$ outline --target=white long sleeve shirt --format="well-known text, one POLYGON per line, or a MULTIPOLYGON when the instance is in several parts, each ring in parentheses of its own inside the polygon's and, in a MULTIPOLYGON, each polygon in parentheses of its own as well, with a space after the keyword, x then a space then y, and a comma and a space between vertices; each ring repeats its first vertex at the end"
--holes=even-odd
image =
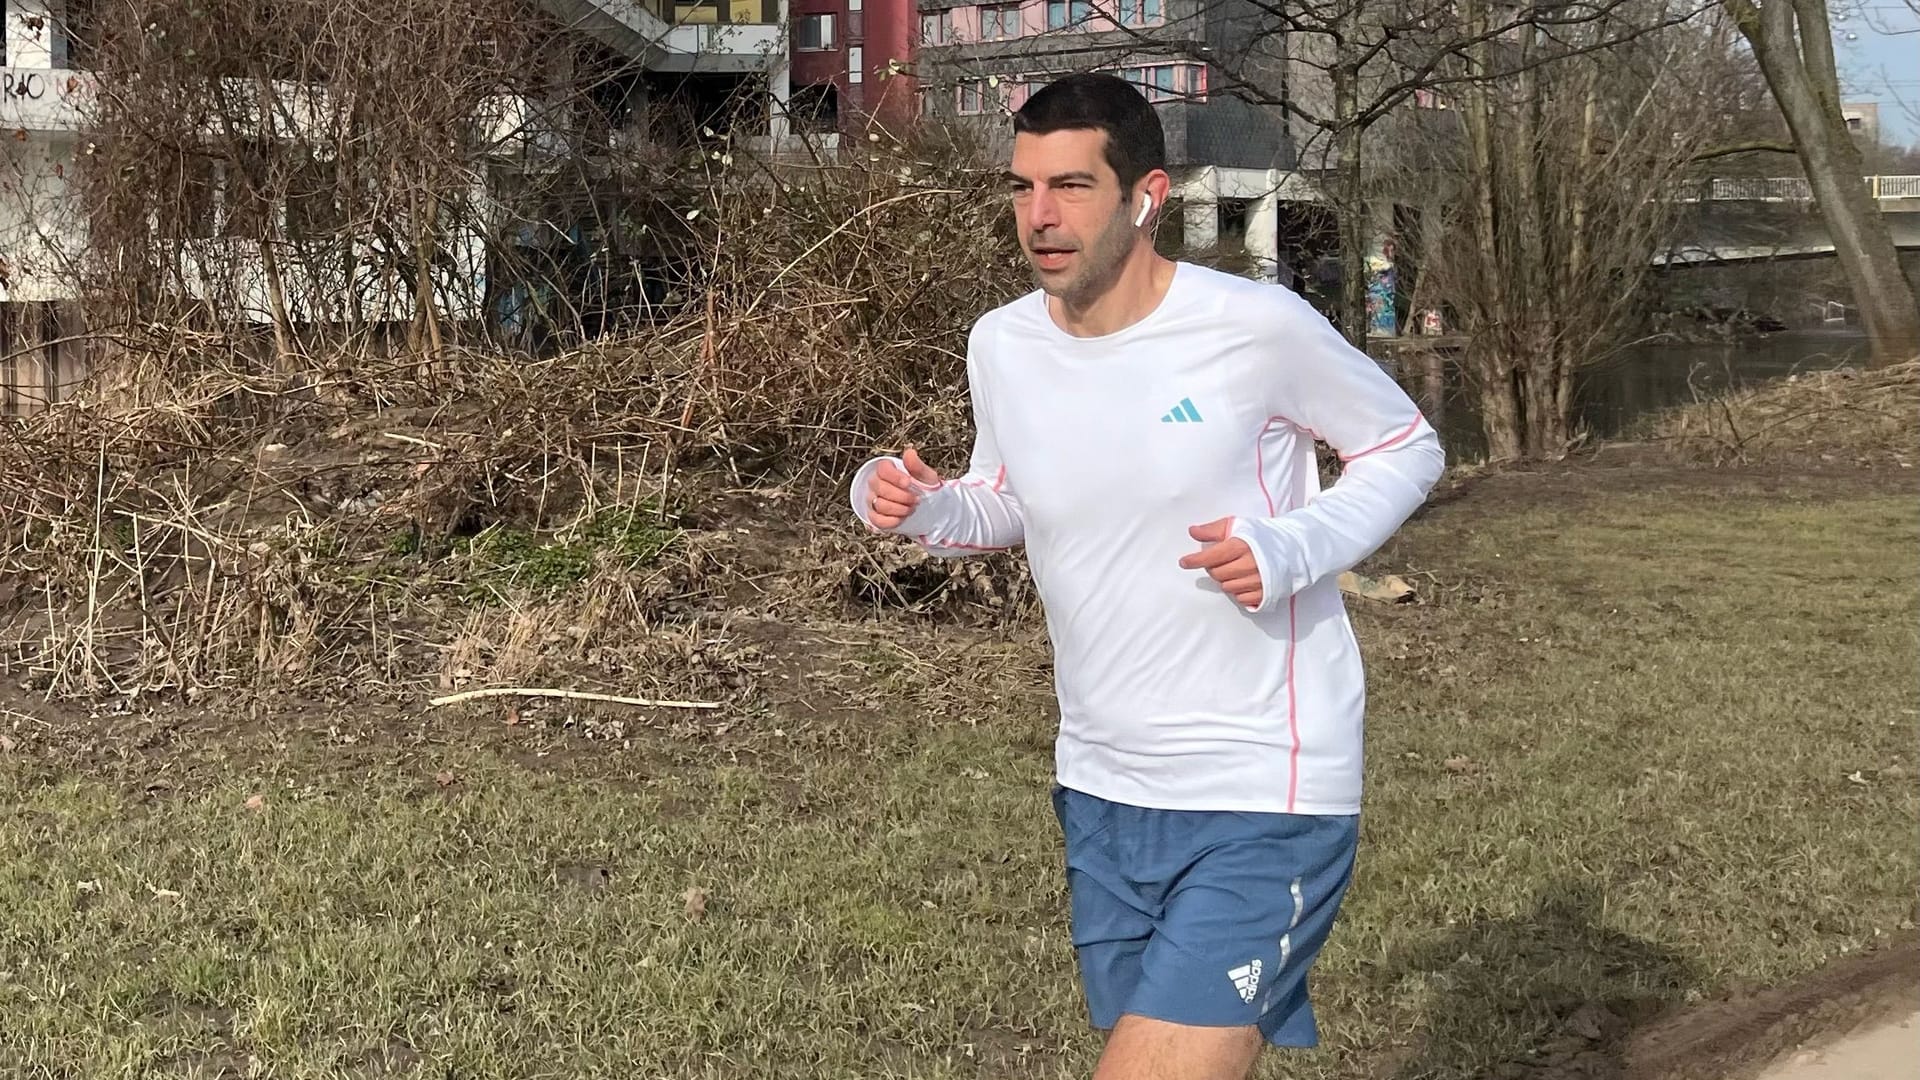
MULTIPOLYGON (((968 473, 925 491, 915 512, 895 530, 942 557, 1025 545, 1053 644, 1060 718, 1055 767, 1061 785, 1109 800, 1157 809, 1357 814, 1361 795, 1364 674, 1336 577, 1375 551, 1425 499, 1445 463, 1437 435, 1397 384, 1298 296, 1284 289, 1180 262, 1167 295, 1149 316, 1114 334, 1082 339, 1059 328, 1038 291, 982 316, 971 332, 967 362, 976 437, 968 473), (1255 611, 1233 601, 1204 572, 1182 569, 1179 560, 1200 547, 1187 529, 1230 515, 1257 562, 1264 595, 1255 611), (1322 492, 1313 449, 1316 436, 1341 454, 1343 475, 1322 492)), ((868 488, 877 458, 857 473, 850 493, 856 515, 868 523, 868 488)))

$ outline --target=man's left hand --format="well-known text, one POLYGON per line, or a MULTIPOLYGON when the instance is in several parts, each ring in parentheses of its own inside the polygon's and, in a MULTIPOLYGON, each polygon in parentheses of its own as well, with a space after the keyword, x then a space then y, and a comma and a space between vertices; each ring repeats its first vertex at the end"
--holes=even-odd
POLYGON ((1201 550, 1180 559, 1182 568, 1205 570, 1234 601, 1251 610, 1259 607, 1264 594, 1256 562, 1248 545, 1242 540, 1231 535, 1234 519, 1228 516, 1210 523, 1189 527, 1190 536, 1203 545, 1201 550))

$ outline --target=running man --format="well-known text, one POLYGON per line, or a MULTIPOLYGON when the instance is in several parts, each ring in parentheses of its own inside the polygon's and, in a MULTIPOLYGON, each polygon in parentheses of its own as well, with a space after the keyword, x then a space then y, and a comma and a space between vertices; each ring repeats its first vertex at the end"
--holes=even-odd
POLYGON ((1241 1080, 1264 1045, 1311 1046, 1319 1039, 1305 978, 1330 929, 1354 865, 1361 798, 1363 670, 1336 577, 1381 546, 1424 500, 1444 468, 1438 437, 1398 385, 1294 292, 1158 256, 1151 229, 1170 192, 1161 125, 1148 101, 1123 79, 1092 73, 1063 78, 1039 91, 1017 113, 1008 183, 1020 239, 1040 288, 980 318, 970 333, 967 366, 976 437, 967 474, 945 479, 911 449, 866 463, 851 484, 854 512, 872 528, 912 538, 939 557, 1025 546, 1054 650, 1059 710, 1054 804, 1064 835, 1073 940, 1092 1024, 1109 1033, 1095 1080, 1241 1080), (1315 439, 1341 453, 1345 471, 1324 493, 1318 487, 1315 439))

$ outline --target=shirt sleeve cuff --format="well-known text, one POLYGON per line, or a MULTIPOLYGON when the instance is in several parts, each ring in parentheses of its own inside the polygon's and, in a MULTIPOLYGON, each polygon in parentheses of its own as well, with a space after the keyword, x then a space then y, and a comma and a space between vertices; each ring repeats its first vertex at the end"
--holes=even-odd
POLYGON ((941 519, 938 496, 945 492, 946 484, 931 488, 912 480, 924 495, 913 512, 898 526, 892 529, 880 529, 870 521, 870 489, 873 476, 882 462, 891 462, 903 473, 907 472, 904 461, 900 457, 888 455, 869 460, 856 473, 850 485, 849 498, 854 515, 871 530, 912 537, 924 536, 936 532, 941 519))
POLYGON ((1299 584, 1295 569, 1298 564, 1296 546, 1287 530, 1278 521, 1236 516, 1230 534, 1248 545, 1261 581, 1261 603, 1251 611, 1257 614, 1273 610, 1283 601, 1299 590, 1299 584))

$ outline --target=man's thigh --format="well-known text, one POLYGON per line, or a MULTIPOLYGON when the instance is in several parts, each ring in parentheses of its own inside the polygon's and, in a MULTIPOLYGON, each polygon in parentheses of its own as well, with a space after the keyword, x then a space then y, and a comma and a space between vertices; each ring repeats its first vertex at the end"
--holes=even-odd
POLYGON ((1116 1024, 1094 1074, 1094 1080, 1244 1080, 1265 1043, 1258 1026, 1226 1027, 1193 1026, 1128 1014, 1116 1024))
POLYGON ((1060 800, 1068 844, 1074 939, 1093 1026, 1112 1030, 1118 1060, 1129 1061, 1171 1038, 1198 1047, 1240 1045, 1246 1030, 1279 1045, 1313 1046, 1318 1036, 1306 985, 1308 970, 1329 933, 1352 869, 1358 822, 1351 818, 1137 811, 1066 792, 1060 800), (1135 1034, 1121 1039, 1121 1018, 1135 1023, 1135 1034))
POLYGON ((1356 819, 1278 815, 1234 815, 1248 820, 1235 827, 1236 835, 1216 843, 1185 872, 1171 890, 1140 959, 1140 981, 1129 993, 1126 1012, 1181 1024, 1225 1027, 1256 1026, 1269 1043, 1306 1048, 1318 1043, 1318 1029, 1309 993, 1309 974, 1335 923, 1353 868, 1357 830, 1356 819))

